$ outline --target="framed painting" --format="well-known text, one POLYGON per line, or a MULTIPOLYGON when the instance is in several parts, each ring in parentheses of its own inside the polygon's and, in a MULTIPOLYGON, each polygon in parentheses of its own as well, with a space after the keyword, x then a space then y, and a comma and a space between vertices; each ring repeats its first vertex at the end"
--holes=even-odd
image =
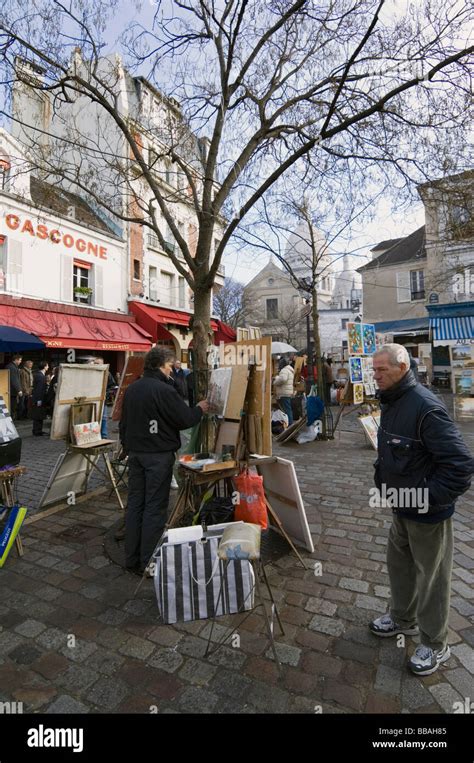
POLYGON ((362 324, 362 331, 363 353, 369 355, 373 354, 376 350, 376 345, 375 330, 374 325, 370 324, 362 324))
POLYGON ((361 383, 357 383, 353 385, 353 401, 355 405, 363 404, 364 400, 364 385, 361 383))
POLYGON ((373 448, 377 451, 377 439, 378 431, 380 424, 380 412, 379 412, 359 417, 359 420, 363 427, 368 437, 373 448))
POLYGON ((358 355, 363 354, 363 348, 362 327, 360 323, 348 322, 347 326, 348 334, 348 346, 349 354, 358 355))
POLYGON ((357 357, 352 357, 349 359, 350 369, 350 379, 353 384, 359 383, 363 382, 363 375, 361 358, 357 357))

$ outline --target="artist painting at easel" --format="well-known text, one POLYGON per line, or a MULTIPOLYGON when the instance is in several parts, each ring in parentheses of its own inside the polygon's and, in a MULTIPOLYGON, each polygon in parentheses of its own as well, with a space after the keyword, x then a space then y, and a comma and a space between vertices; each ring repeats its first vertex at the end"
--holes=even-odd
POLYGON ((147 565, 166 524, 170 488, 175 455, 181 444, 179 432, 195 425, 209 409, 207 401, 200 401, 195 408, 188 407, 176 390, 170 378, 176 354, 164 347, 154 347, 145 357, 143 377, 130 385, 125 393, 120 424, 120 440, 129 457, 129 488, 125 535, 126 567, 133 571, 142 572, 147 565))

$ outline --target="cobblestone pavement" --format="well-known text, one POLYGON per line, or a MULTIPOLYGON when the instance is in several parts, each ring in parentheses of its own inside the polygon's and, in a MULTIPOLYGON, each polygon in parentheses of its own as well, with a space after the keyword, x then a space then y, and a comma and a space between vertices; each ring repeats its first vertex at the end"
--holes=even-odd
MULTIPOLYGON (((103 550, 104 534, 118 520, 116 506, 103 495, 46 517, 35 516, 22 532, 26 555, 20 560, 13 550, 0 574, 0 701, 23 702, 24 712, 69 713, 79 712, 148 713, 150 708, 169 713, 299 713, 321 711, 325 713, 452 713, 454 703, 473 697, 474 595, 474 490, 459 500, 455 523, 455 552, 449 639, 453 657, 433 675, 420 679, 410 674, 404 665, 417 641, 408 637, 405 648, 398 648, 392 639, 378 639, 367 632, 368 621, 386 611, 389 593, 385 554, 390 521, 386 513, 368 507, 368 491, 372 484, 374 453, 359 430, 338 432, 334 441, 275 447, 276 453, 294 460, 315 544, 313 558, 304 552, 308 566, 321 561, 322 575, 304 569, 292 553, 267 567, 286 633, 276 638, 284 672, 280 680, 265 639, 263 619, 258 609, 239 627, 239 617, 219 619, 217 637, 227 625, 240 635, 240 647, 223 647, 207 659, 204 655, 210 622, 200 621, 172 626, 160 624, 152 581, 146 581, 134 597, 138 579, 109 561, 103 550)), ((474 434, 463 430, 472 447, 474 434)))
MULTIPOLYGON (((28 507, 30 515, 37 512, 46 486, 60 455, 66 451, 66 446, 63 441, 51 440, 49 436, 51 422, 50 418, 44 424, 45 437, 32 437, 32 421, 15 421, 17 430, 22 439, 22 458, 21 463, 27 467, 27 473, 18 480, 18 497, 22 504, 28 507)), ((90 478, 90 490, 94 489, 105 484, 105 478, 93 471, 90 478)), ((108 426, 110 439, 118 439, 116 423, 109 422, 108 426)))

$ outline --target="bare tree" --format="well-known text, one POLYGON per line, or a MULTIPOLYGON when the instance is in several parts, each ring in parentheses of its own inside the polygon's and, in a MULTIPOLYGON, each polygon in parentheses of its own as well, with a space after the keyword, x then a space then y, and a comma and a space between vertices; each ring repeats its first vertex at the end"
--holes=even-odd
POLYGON ((334 167, 375 180, 383 167, 394 168, 405 178, 424 179, 458 169, 463 163, 464 132, 468 118, 469 86, 466 60, 473 47, 464 42, 472 9, 457 0, 420 0, 407 15, 382 0, 327 0, 318 4, 308 0, 232 0, 219 4, 203 0, 158 2, 153 25, 145 29, 135 22, 122 37, 128 70, 117 56, 103 57, 104 31, 117 3, 111 0, 4 0, 1 12, 0 43, 3 82, 17 100, 29 92, 28 109, 3 111, 17 124, 39 170, 59 183, 72 185, 122 221, 151 230, 194 292, 194 343, 199 367, 204 367, 210 327, 210 293, 227 244, 253 207, 297 161, 310 154, 322 177, 334 167), (143 80, 130 74, 138 65, 156 83, 166 74, 168 99, 157 92, 159 114, 152 120, 141 99, 143 80), (173 213, 175 203, 184 197, 195 213, 196 223, 194 235, 182 235, 173 213), (40 97, 51 117, 45 125, 34 118, 34 105, 40 97), (96 127, 85 124, 82 115, 90 105, 97 117, 96 127), (164 173, 174 173, 177 182, 167 183, 164 173), (126 104, 136 104, 135 113, 128 113, 126 104))
POLYGON ((244 284, 231 278, 226 278, 224 284, 214 295, 213 304, 214 312, 221 320, 234 328, 245 325, 243 323, 246 310, 246 305, 244 295, 244 284))
POLYGON ((260 327, 264 335, 271 335, 275 341, 282 341, 292 345, 298 344, 301 338, 301 327, 306 318, 308 309, 305 305, 295 306, 285 302, 275 310, 275 314, 270 318, 265 314, 265 310, 248 295, 246 301, 245 319, 246 325, 250 325, 260 327))

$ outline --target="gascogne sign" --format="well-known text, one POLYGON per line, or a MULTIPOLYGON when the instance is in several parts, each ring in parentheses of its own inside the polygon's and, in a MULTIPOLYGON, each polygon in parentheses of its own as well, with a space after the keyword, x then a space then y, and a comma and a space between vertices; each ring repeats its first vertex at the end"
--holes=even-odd
POLYGON ((36 224, 27 218, 23 219, 17 214, 10 213, 6 215, 5 220, 7 227, 12 230, 35 237, 41 240, 49 240, 54 244, 62 243, 62 245, 70 249, 74 248, 79 252, 94 256, 103 259, 107 259, 107 248, 98 244, 80 237, 76 237, 68 233, 64 233, 58 228, 49 229, 45 224, 36 224))

